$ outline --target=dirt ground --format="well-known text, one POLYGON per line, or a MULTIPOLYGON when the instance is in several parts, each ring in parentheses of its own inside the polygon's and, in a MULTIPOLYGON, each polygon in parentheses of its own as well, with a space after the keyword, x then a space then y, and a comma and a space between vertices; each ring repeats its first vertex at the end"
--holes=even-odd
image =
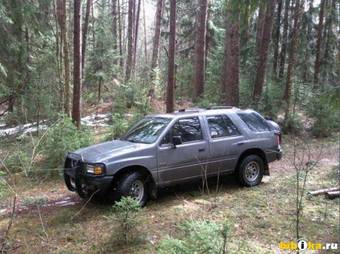
MULTIPOLYGON (((201 182, 182 185, 160 190, 159 198, 148 203, 139 214, 140 223, 136 227, 138 239, 125 246, 120 240, 119 229, 111 208, 112 204, 87 203, 66 189, 61 177, 53 180, 33 181, 19 175, 16 180, 17 202, 17 212, 7 239, 6 247, 9 253, 156 253, 159 241, 169 236, 177 237, 179 231, 178 226, 188 219, 207 220, 221 222, 228 220, 231 226, 231 233, 228 244, 229 248, 236 253, 280 253, 279 242, 295 240, 296 188, 296 171, 293 165, 294 152, 292 139, 286 137, 283 147, 285 152, 282 160, 270 164, 271 175, 263 179, 262 184, 252 188, 241 188, 232 176, 225 176, 217 186, 217 179, 209 179, 210 194, 201 192, 201 182)), ((340 237, 340 199, 329 200, 322 196, 310 196, 304 194, 300 231, 301 237, 309 241, 326 243, 339 241, 340 237)), ((338 150, 337 140, 329 139, 309 140, 312 144, 308 161, 318 161, 316 167, 309 173, 306 183, 306 192, 326 187, 337 186, 338 150)), ((0 236, 5 234, 11 216, 11 196, 1 198, 0 204, 0 236)), ((328 250, 324 253, 337 253, 328 250)), ((299 159, 301 154, 295 154, 299 159)))

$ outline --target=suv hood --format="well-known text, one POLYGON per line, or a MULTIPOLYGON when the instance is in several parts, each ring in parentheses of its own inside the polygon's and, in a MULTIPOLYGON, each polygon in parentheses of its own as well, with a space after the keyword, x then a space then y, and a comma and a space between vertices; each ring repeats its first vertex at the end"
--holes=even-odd
POLYGON ((140 147, 146 145, 144 144, 137 143, 133 143, 126 141, 118 140, 114 140, 112 141, 106 142, 79 149, 74 152, 76 154, 81 155, 82 159, 86 162, 91 162, 93 163, 102 162, 107 159, 114 157, 131 152, 136 151, 136 149, 140 147))

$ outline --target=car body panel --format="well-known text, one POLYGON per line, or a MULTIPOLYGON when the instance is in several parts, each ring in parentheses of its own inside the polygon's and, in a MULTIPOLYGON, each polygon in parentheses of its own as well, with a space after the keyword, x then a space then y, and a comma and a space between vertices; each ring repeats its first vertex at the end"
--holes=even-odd
MULTIPOLYGON (((106 170, 105 175, 113 178, 120 170, 130 167, 142 167, 150 173, 156 186, 162 186, 169 185, 196 178, 234 171, 241 155, 249 149, 258 149, 264 152, 268 163, 281 158, 281 152, 280 147, 277 143, 277 133, 280 132, 279 128, 274 122, 270 123, 271 129, 267 131, 257 132, 251 131, 242 119, 236 114, 239 112, 256 112, 251 110, 246 111, 235 108, 229 109, 203 110, 151 115, 150 117, 156 117, 169 118, 170 121, 153 144, 135 143, 123 140, 115 140, 83 148, 68 154, 68 160, 80 160, 84 163, 101 163, 105 165, 106 170), (162 144, 164 138, 178 120, 193 117, 198 117, 202 132, 202 140, 182 143, 176 146, 170 143, 166 144, 162 144), (211 138, 208 123, 206 117, 215 115, 226 115, 239 130, 239 134, 234 136, 227 136, 216 138, 211 138)), ((65 170, 66 174, 75 175, 65 165, 65 170)))

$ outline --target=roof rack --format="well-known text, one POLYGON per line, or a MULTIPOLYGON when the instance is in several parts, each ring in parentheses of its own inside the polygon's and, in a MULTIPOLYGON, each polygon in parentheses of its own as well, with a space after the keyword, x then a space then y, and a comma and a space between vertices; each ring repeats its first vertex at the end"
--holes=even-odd
POLYGON ((175 113, 190 112, 201 112, 205 110, 206 109, 198 108, 186 108, 188 109, 182 108, 184 109, 180 109, 177 111, 175 111, 175 113))
POLYGON ((210 106, 206 108, 209 110, 218 109, 232 109, 237 107, 231 106, 210 106))

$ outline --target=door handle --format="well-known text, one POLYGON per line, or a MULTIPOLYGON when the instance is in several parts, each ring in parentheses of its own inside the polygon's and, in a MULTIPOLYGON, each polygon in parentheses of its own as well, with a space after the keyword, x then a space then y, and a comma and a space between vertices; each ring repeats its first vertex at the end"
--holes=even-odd
POLYGON ((244 145, 245 142, 239 142, 235 144, 239 145, 238 146, 244 145))
POLYGON ((204 148, 200 148, 199 150, 198 148, 198 152, 204 152, 206 150, 204 148))

